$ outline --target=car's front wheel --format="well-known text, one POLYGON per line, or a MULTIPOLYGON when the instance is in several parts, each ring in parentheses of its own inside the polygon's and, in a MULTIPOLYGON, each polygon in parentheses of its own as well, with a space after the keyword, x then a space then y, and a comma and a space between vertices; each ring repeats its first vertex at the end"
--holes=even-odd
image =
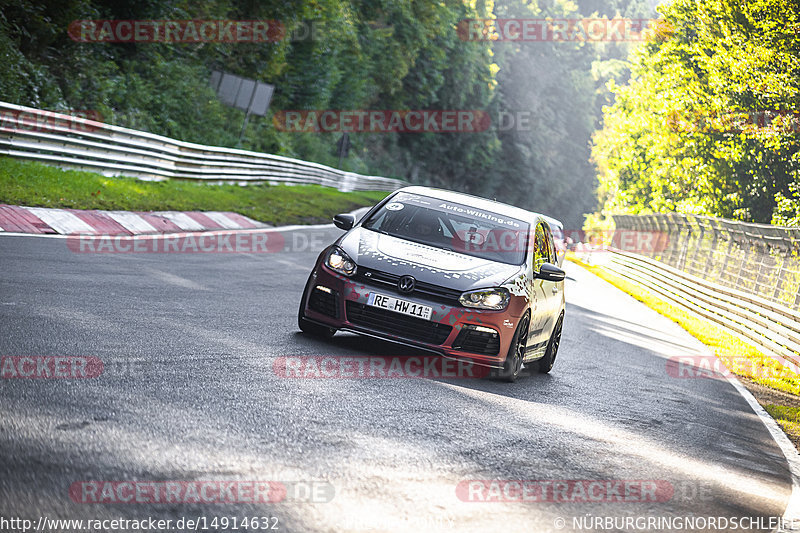
POLYGON ((311 322, 305 318, 304 311, 310 288, 312 284, 314 277, 313 275, 309 277, 302 296, 298 313, 298 326, 301 331, 307 334, 327 339, 331 338, 335 334, 336 329, 311 322))
POLYGON ((538 360, 538 373, 548 373, 553 367, 560 344, 564 314, 563 313, 559 316, 548 343, 545 354, 542 358, 538 360))
POLYGON ((499 377, 503 380, 509 382, 515 382, 520 374, 523 364, 526 348, 530 318, 527 314, 520 322, 513 338, 505 361, 502 369, 499 373, 499 377))

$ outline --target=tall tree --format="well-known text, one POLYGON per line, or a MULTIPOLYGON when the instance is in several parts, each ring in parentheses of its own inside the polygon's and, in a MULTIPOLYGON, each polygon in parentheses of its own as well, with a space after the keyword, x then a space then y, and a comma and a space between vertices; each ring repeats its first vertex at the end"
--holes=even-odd
POLYGON ((614 88, 618 101, 606 110, 604 129, 597 135, 593 154, 601 170, 601 191, 607 212, 645 212, 674 210, 736 218, 756 222, 797 223, 800 218, 800 155, 800 37, 796 30, 800 25, 800 8, 795 0, 758 0, 750 2, 677 0, 663 9, 665 22, 658 34, 635 56, 633 77, 628 84, 614 88))

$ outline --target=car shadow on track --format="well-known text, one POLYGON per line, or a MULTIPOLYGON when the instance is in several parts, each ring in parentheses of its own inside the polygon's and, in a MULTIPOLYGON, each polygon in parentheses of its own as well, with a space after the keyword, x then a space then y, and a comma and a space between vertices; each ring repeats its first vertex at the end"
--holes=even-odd
MULTIPOLYGON (((443 357, 437 353, 390 341, 351 333, 338 332, 332 339, 320 339, 296 331, 293 339, 299 344, 318 352, 319 356, 359 357, 363 358, 374 357, 386 358, 391 357, 406 358, 419 357, 417 358, 443 357)), ((518 385, 524 387, 531 385, 545 386, 555 378, 548 374, 541 374, 536 371, 534 364, 523 368, 516 383, 508 383, 497 377, 492 376, 482 367, 474 373, 478 377, 435 377, 421 378, 484 391, 516 397, 513 386, 518 385)))

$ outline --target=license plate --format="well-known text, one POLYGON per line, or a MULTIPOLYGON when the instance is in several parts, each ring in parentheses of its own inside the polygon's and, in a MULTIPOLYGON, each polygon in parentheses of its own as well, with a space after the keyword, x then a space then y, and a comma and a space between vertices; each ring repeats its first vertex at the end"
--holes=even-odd
POLYGON ((431 320, 432 307, 423 305, 386 295, 375 293, 371 293, 368 298, 367 304, 371 306, 427 320, 431 320))

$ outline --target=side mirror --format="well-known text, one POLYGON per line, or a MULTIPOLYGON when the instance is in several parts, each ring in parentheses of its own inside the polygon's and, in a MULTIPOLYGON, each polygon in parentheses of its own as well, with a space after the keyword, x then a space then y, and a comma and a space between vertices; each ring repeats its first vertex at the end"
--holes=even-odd
POLYGON ((564 280, 566 275, 565 271, 558 267, 550 263, 543 263, 540 268, 539 272, 534 276, 538 279, 542 279, 546 281, 558 282, 564 280))
POLYGON ((334 225, 339 228, 343 230, 349 230, 354 226, 355 222, 355 217, 350 214, 336 214, 333 218, 334 225))

